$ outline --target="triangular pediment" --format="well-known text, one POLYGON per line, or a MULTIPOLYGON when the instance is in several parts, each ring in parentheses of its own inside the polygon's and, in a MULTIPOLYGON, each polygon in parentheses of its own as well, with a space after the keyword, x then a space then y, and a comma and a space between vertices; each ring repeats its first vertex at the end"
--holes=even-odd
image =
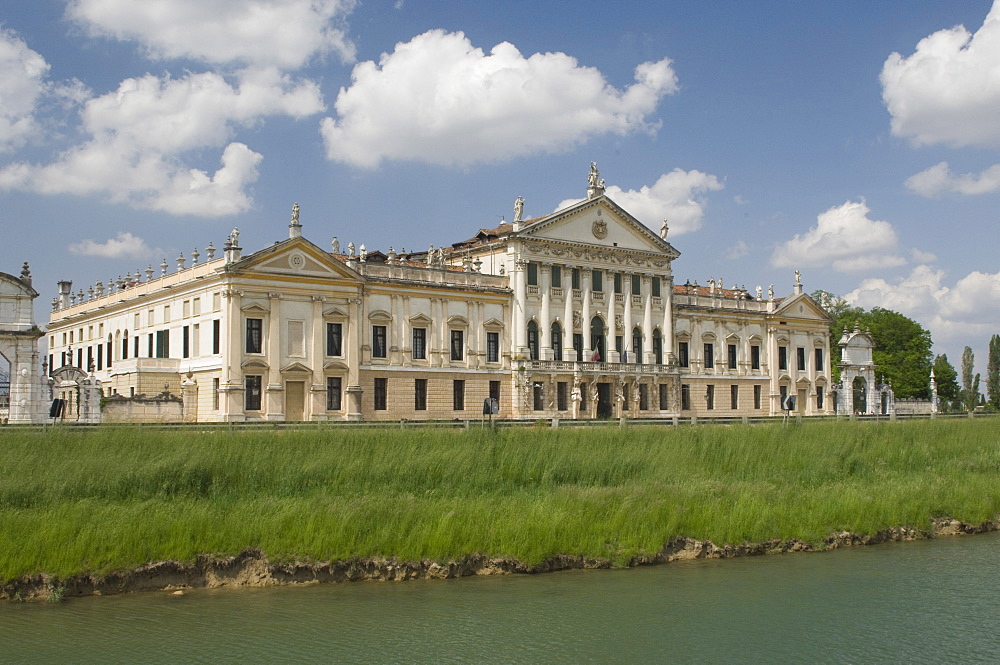
POLYGON ((312 369, 300 362, 294 362, 281 368, 280 371, 282 373, 312 373, 312 369))
POLYGON ((771 316, 786 318, 809 319, 826 322, 830 322, 832 320, 829 314, 817 303, 808 295, 804 293, 800 293, 782 299, 771 316))
POLYGON ((551 240, 610 247, 662 254, 673 260, 681 254, 675 248, 605 195, 596 198, 583 200, 547 216, 531 220, 514 235, 527 239, 551 240))
POLYGON ((360 280, 360 275, 342 262, 304 238, 299 237, 285 240, 247 256, 235 263, 225 268, 229 271, 240 271, 326 278, 344 278, 354 281, 360 280))

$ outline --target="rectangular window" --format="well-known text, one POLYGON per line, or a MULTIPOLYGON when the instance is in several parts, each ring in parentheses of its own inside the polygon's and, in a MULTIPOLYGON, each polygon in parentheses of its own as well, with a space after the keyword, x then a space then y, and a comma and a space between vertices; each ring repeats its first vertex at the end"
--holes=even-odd
POLYGON ((761 409, 762 390, 762 386, 756 383, 753 387, 753 408, 757 410, 761 409))
POLYGON ((286 324, 287 340, 287 347, 288 355, 292 357, 304 357, 305 354, 304 349, 305 345, 304 334, 304 321, 300 320, 288 320, 286 324))
POLYGON ((138 334, 133 337, 133 357, 138 358, 139 356, 139 352, 140 338, 138 334))
POLYGON ((639 385, 639 410, 644 411, 649 409, 649 388, 648 384, 643 383, 639 385))
POLYGON ((200 324, 193 324, 192 329, 192 354, 195 358, 200 356, 200 324))
POLYGON ((461 361, 464 357, 464 330, 451 330, 451 361, 461 361))
POLYGON ((182 301, 182 318, 189 318, 191 314, 191 306, 189 300, 182 301))
POLYGON ((374 404, 374 410, 387 410, 387 378, 383 377, 375 377, 374 382, 373 398, 374 404))
POLYGON ((103 369, 103 352, 102 354, 103 349, 102 345, 97 345, 96 362, 98 372, 103 369))
POLYGON ((597 292, 603 292, 602 271, 594 269, 596 270, 592 270, 592 274, 591 278, 592 284, 592 291, 597 292))
POLYGON ((778 346, 778 370, 788 370, 788 358, 787 347, 783 346, 778 346))
POLYGON ((613 286, 615 294, 621 294, 623 286, 622 285, 622 277, 621 273, 614 273, 613 278, 613 286))
POLYGON ((797 361, 797 371, 806 371, 806 349, 803 347, 797 347, 796 351, 797 361))
POLYGON ((821 411, 824 407, 824 388, 821 386, 817 387, 816 402, 816 408, 821 411))
POLYGON ((750 349, 751 353, 751 369, 755 370, 759 370, 761 368, 760 357, 760 345, 752 345, 750 349))
POLYGON ((557 411, 564 411, 568 410, 568 382, 557 382, 557 411))
POLYGON ((328 323, 326 325, 326 356, 337 357, 342 356, 343 328, 343 324, 339 323, 328 323))
POLYGON ((151 358, 155 357, 154 350, 154 333, 149 333, 147 337, 148 345, 147 353, 147 357, 151 358))
POLYGON ((414 379, 414 409, 418 411, 422 411, 427 409, 427 379, 414 379))
POLYGON ((689 346, 688 342, 678 342, 678 363, 680 367, 689 367, 689 346))
POLYGON ((714 410, 714 385, 708 385, 706 388, 706 406, 708 410, 714 410))
POLYGON ((681 384, 681 410, 690 410, 690 386, 687 384, 681 384))
POLYGON ((194 316, 199 316, 201 313, 201 302, 200 298, 194 298, 192 302, 192 311, 194 316))
POLYGON ((544 401, 543 384, 540 382, 533 382, 533 410, 540 411, 544 409, 544 401))
MULTIPOLYGON (((107 361, 107 367, 110 369, 112 366, 113 346, 109 335, 109 339, 107 343, 106 355, 107 361)), ((103 323, 102 325, 102 335, 103 333, 103 323)))
POLYGON ((651 277, 651 295, 655 297, 661 297, 661 284, 660 277, 656 276, 651 277))
POLYGON ((817 348, 814 350, 815 364, 815 371, 818 373, 822 372, 824 368, 824 363, 823 361, 824 357, 823 348, 817 348))
POLYGON ((784 410, 786 403, 786 399, 788 395, 788 387, 783 385, 779 387, 780 396, 779 403, 781 408, 784 410))
POLYGON ((487 362, 499 362, 499 347, 500 341, 498 332, 487 332, 486 336, 487 346, 487 362))
POLYGON ((387 358, 387 346, 386 339, 387 327, 383 325, 374 325, 372 328, 372 358, 387 358))
POLYGON ((212 354, 220 354, 221 321, 217 319, 213 320, 212 341, 212 354))
POLYGON ((574 267, 571 271, 571 285, 573 289, 578 290, 581 288, 581 276, 580 269, 574 267))
POLYGON ((245 376, 245 411, 259 411, 261 408, 261 397, 262 377, 258 375, 245 376))
POLYGON ((213 378, 212 383, 212 406, 213 410, 219 410, 220 404, 220 395, 219 391, 220 385, 220 378, 213 378))
POLYGON ((182 358, 190 358, 190 326, 182 326, 182 358))
POLYGON ((465 380, 453 380, 453 410, 464 410, 465 404, 465 380))
POLYGON ((641 294, 641 276, 638 274, 633 274, 631 277, 632 286, 631 284, 631 295, 637 295, 641 294))
POLYGON ((727 344, 727 351, 728 369, 735 370, 737 369, 737 346, 734 344, 727 344))
POLYGON ((170 306, 166 304, 163 308, 163 323, 167 323, 170 322, 170 306))
POLYGON ((496 400, 499 407, 500 401, 500 391, 501 381, 489 381, 489 397, 496 400))
POLYGON ((731 404, 730 408, 734 410, 738 409, 739 399, 739 385, 733 384, 730 388, 730 400, 731 404))
POLYGON ((122 360, 127 360, 129 356, 129 340, 126 333, 126 336, 123 336, 121 342, 121 356, 122 360))
POLYGON ((217 312, 221 310, 221 292, 216 292, 212 294, 213 302, 213 311, 217 312))
POLYGON ((330 411, 338 411, 342 409, 342 377, 327 377, 326 396, 327 403, 326 408, 330 411))
POLYGON ((551 286, 554 288, 562 288, 561 279, 561 267, 557 265, 551 266, 551 286))
POLYGON ((582 333, 573 333, 573 347, 576 352, 576 359, 579 363, 583 361, 583 337, 582 333))
POLYGON ((156 358, 169 358, 169 330, 156 331, 156 358))
POLYGON ((527 285, 538 286, 538 264, 534 262, 527 262, 527 285))
POLYGON ((263 320, 258 318, 246 318, 245 353, 253 353, 257 354, 262 353, 263 333, 263 320))
POLYGON ((426 328, 412 328, 412 359, 426 359, 426 335, 427 331, 426 328))
POLYGON ((659 398, 659 409, 662 411, 669 410, 669 388, 668 384, 658 384, 659 398))
POLYGON ((713 344, 709 343, 704 343, 704 367, 707 369, 714 368, 714 348, 713 344))

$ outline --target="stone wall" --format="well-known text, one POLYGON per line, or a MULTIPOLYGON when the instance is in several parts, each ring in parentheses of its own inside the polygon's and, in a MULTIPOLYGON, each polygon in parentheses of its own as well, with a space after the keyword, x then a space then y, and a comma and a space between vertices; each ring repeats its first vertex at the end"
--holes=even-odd
POLYGON ((140 395, 131 398, 115 395, 105 400, 102 412, 102 421, 106 423, 121 422, 184 422, 182 401, 178 396, 165 392, 151 398, 140 395))

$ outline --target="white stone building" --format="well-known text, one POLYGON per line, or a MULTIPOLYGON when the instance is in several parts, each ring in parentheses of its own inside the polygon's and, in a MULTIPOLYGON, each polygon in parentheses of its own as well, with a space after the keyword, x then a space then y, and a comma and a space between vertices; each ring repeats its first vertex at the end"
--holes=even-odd
POLYGON ((175 272, 148 270, 73 293, 70 282, 62 282, 47 331, 51 369, 74 366, 94 376, 110 397, 104 414, 137 419, 182 419, 191 421, 298 420, 443 420, 480 418, 486 398, 497 399, 501 419, 773 415, 781 412, 783 396, 796 397, 795 411, 807 415, 831 413, 829 316, 803 292, 797 275, 792 295, 778 299, 709 280, 707 286, 674 283, 672 263, 680 254, 666 240, 666 223, 658 236, 607 197, 593 164, 586 199, 548 216, 522 221, 523 200, 517 199, 514 221, 448 247, 413 254, 372 252, 333 240, 328 251, 304 238, 296 204, 287 239, 244 257, 235 229, 218 259, 210 247, 205 262, 178 257, 175 272))

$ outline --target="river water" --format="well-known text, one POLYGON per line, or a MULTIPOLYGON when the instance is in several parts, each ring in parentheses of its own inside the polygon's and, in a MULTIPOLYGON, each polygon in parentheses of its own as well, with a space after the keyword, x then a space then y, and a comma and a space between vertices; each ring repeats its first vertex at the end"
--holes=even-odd
POLYGON ((734 560, 681 562, 639 569, 395 583, 358 583, 258 589, 193 590, 180 597, 164 593, 73 599, 60 603, 0 604, 0 663, 645 663, 869 663, 1000 663, 1000 533, 815 553, 791 554, 734 560))

